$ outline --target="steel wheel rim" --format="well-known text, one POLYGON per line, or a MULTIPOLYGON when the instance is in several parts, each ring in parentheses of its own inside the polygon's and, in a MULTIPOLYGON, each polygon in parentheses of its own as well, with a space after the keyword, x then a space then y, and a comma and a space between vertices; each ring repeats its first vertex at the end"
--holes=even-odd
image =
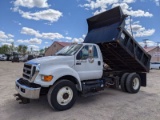
POLYGON ((139 88, 140 83, 138 78, 134 78, 133 81, 133 89, 136 90, 139 88))
POLYGON ((70 103, 73 97, 73 92, 71 88, 67 86, 63 87, 58 91, 57 96, 57 102, 61 105, 66 105, 70 103))

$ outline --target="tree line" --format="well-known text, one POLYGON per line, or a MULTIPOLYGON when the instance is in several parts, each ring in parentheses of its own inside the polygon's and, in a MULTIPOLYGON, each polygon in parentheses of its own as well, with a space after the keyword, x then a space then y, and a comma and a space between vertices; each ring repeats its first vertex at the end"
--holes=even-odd
POLYGON ((16 52, 15 51, 24 55, 28 52, 27 51, 28 47, 25 45, 18 45, 16 48, 13 43, 9 46, 10 45, 2 45, 0 48, 0 54, 12 54, 12 52, 16 52))
MULTIPOLYGON (((30 53, 33 53, 31 52, 33 51, 31 47, 30 52, 26 50, 28 50, 28 47, 25 45, 19 45, 16 47, 15 47, 13 42, 10 46, 8 45, 2 45, 0 48, 0 54, 12 54, 13 52, 17 52, 23 55, 30 53)), ((39 52, 40 54, 44 54, 44 52, 45 52, 47 48, 43 48, 45 49, 40 49, 39 52)))

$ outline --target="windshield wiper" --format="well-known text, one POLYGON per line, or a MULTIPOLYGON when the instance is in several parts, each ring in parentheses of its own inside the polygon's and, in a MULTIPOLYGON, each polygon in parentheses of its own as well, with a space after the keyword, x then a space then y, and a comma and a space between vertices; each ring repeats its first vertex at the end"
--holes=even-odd
POLYGON ((69 54, 60 53, 59 54, 55 54, 58 55, 67 56, 69 54))

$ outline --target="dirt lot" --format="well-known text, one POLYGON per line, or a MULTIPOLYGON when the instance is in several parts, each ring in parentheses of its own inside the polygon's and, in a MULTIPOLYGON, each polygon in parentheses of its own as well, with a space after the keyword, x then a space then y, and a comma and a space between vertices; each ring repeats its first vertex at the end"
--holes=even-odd
POLYGON ((22 73, 23 63, 15 63, 0 61, 0 120, 57 120, 112 120, 160 120, 160 70, 152 70, 148 75, 148 85, 145 89, 143 86, 138 94, 131 94, 125 93, 120 90, 107 89, 99 94, 97 95, 85 98, 83 97, 78 98, 76 104, 70 109, 66 111, 60 112, 55 111, 50 108, 47 102, 47 98, 45 96, 38 100, 32 100, 30 104, 22 105, 17 102, 13 96, 14 93, 16 93, 14 86, 14 81, 21 76, 22 73))

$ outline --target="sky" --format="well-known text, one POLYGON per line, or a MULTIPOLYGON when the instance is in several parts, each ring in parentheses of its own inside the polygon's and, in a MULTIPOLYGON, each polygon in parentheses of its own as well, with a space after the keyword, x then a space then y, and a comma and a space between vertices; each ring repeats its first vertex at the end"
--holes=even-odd
POLYGON ((147 45, 152 46, 157 45, 157 42, 160 42, 160 0, 0 0, 0 46, 5 45, 10 45, 13 41, 15 46, 21 45, 27 45, 29 49, 31 48, 34 50, 39 50, 49 46, 55 41, 70 42, 83 42, 84 39, 87 33, 88 28, 86 20, 88 18, 117 6, 121 6, 124 13, 129 15, 132 17, 126 20, 126 29, 130 32, 130 22, 132 27, 133 33, 135 40, 139 42, 143 47, 144 43, 143 40, 147 38, 147 45))

